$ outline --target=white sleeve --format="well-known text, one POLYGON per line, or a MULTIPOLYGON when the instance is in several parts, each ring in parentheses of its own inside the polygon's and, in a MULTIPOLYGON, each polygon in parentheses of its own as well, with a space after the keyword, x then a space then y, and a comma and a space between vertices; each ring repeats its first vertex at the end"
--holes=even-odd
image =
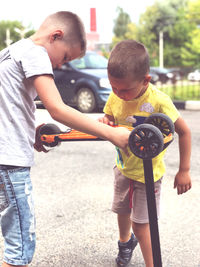
POLYGON ((53 71, 51 62, 47 52, 46 51, 43 47, 37 46, 36 45, 33 47, 34 48, 27 51, 21 55, 20 61, 26 78, 29 78, 36 75, 50 74, 53 75, 53 71))

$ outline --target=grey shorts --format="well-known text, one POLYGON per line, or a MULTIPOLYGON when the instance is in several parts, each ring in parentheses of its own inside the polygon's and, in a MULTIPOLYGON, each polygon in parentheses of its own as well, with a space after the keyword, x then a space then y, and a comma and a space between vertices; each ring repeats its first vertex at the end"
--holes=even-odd
MULTIPOLYGON (((114 168, 114 174, 115 178, 114 183, 114 194, 112 207, 112 211, 118 214, 125 214, 130 213, 130 217, 133 222, 137 223, 141 223, 141 224, 149 222, 147 204, 145 184, 135 181, 126 177, 120 172, 116 166, 114 168)), ((162 179, 161 179, 154 183, 157 212, 158 218, 160 214, 160 201, 161 187, 162 179)))

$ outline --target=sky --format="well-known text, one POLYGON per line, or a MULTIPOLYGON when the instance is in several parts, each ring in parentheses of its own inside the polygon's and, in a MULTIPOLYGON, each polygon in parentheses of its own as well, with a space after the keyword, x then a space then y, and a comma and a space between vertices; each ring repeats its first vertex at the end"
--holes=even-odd
POLYGON ((90 31, 89 27, 90 25, 90 8, 96 8, 97 27, 97 31, 100 36, 100 42, 111 42, 113 34, 114 18, 115 20, 118 14, 116 10, 119 5, 122 9, 129 14, 132 21, 133 22, 137 23, 139 18, 140 14, 145 12, 147 6, 151 6, 156 0, 109 0, 105 1, 101 0, 69 0, 71 1, 56 0, 52 1, 48 0, 4 0, 1 5, 0 12, 0 20, 17 20, 22 22, 25 27, 31 26, 30 27, 36 30, 47 16, 52 13, 63 10, 67 10, 75 13, 80 16, 86 28, 86 32, 90 31))

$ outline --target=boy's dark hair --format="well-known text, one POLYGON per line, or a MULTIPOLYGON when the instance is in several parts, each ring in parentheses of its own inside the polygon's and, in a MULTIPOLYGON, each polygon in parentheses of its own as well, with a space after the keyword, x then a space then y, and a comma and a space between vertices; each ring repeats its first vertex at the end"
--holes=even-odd
POLYGON ((108 73, 112 76, 116 78, 123 79, 121 78, 133 77, 134 79, 141 80, 145 77, 145 75, 149 73, 149 56, 147 50, 143 44, 138 42, 134 40, 124 40, 120 42, 112 49, 109 59, 108 64, 108 73))
POLYGON ((81 51, 81 55, 79 56, 84 56, 86 49, 86 35, 83 23, 79 17, 74 13, 67 11, 59 11, 47 17, 46 21, 48 22, 46 23, 54 23, 55 26, 58 26, 63 29, 64 33, 64 41, 68 43, 72 46, 78 44, 76 43, 80 43, 81 51))

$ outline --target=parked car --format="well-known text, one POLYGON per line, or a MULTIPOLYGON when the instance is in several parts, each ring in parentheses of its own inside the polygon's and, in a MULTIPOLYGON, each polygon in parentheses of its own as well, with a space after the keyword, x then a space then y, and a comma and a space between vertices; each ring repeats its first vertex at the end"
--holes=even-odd
POLYGON ((196 69, 194 72, 190 72, 187 77, 189 81, 200 81, 200 69, 196 69))
POLYGON ((155 83, 159 81, 159 76, 154 72, 150 70, 149 74, 151 77, 151 81, 149 81, 153 84, 157 84, 155 83))
POLYGON ((175 75, 175 80, 182 80, 184 78, 185 72, 183 68, 173 67, 175 68, 166 68, 175 75))
POLYGON ((165 68, 155 67, 150 67, 150 73, 158 75, 158 81, 162 82, 160 83, 165 83, 169 81, 173 82, 181 78, 179 77, 174 73, 172 72, 174 71, 171 71, 165 68))
MULTIPOLYGON (((107 76, 107 64, 108 62, 106 58, 96 53, 91 51, 87 51, 84 57, 72 61, 64 64, 60 69, 55 69, 54 74, 55 82, 58 89, 64 102, 69 105, 78 108, 82 112, 88 113, 94 111, 94 110, 103 108, 105 104, 112 89, 107 76)), ((40 99, 36 98, 37 102, 40 99)))

